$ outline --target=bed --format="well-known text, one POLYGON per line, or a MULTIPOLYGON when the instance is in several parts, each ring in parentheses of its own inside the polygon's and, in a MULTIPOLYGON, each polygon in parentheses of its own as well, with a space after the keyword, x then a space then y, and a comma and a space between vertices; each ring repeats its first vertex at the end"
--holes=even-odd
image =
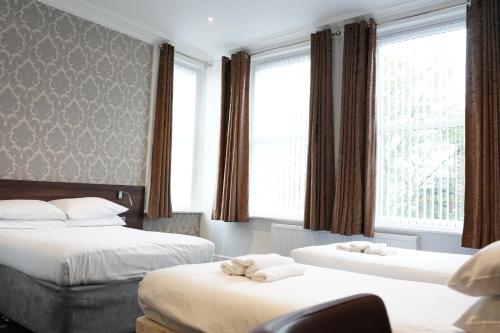
POLYGON ((74 197, 97 196, 125 205, 129 201, 116 199, 118 190, 130 193, 134 206, 122 216, 128 226, 86 227, 50 227, 31 229, 0 229, 0 312, 34 332, 84 332, 129 333, 135 331, 135 318, 142 313, 137 302, 138 284, 147 271, 183 264, 211 262, 215 246, 209 241, 192 236, 142 231, 144 188, 132 186, 79 184, 5 180, 0 180, 0 199, 30 199, 49 200, 74 197))
POLYGON ((452 325, 477 299, 476 298, 460 294, 442 285, 393 279, 319 267, 304 265, 306 271, 304 275, 267 283, 254 282, 243 277, 229 276, 222 273, 218 263, 179 266, 148 273, 140 284, 139 293, 139 301, 146 317, 138 319, 137 333, 171 332, 180 333, 202 332, 211 333, 247 332, 256 326, 281 315, 310 306, 356 294, 365 293, 375 294, 382 298, 386 306, 394 333, 430 332, 435 333, 453 333, 464 332, 452 325))
POLYGON ((329 245, 305 247, 293 250, 290 254, 296 262, 316 266, 343 270, 392 278, 406 280, 442 284, 446 284, 449 279, 471 256, 467 255, 432 252, 403 249, 395 249, 397 254, 383 256, 337 250, 336 244, 329 244, 329 245))

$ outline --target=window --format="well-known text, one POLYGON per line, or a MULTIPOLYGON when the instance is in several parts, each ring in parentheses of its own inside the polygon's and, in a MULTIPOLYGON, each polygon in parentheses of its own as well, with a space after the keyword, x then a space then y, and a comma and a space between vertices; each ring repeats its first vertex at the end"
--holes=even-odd
POLYGON ((309 103, 310 59, 309 53, 302 53, 271 60, 253 63, 253 103, 251 119, 250 189, 249 208, 251 216, 269 217, 302 220, 303 216, 307 152, 309 103))
POLYGON ((377 225, 452 231, 461 231, 463 226, 464 192, 465 78, 466 31, 464 22, 456 22, 451 24, 379 38, 377 109, 378 144, 377 177, 377 225))
POLYGON ((195 146, 195 133, 198 93, 198 85, 199 71, 192 67, 176 61, 174 69, 173 110, 171 181, 171 197, 173 211, 189 210, 193 208, 193 185, 195 146))

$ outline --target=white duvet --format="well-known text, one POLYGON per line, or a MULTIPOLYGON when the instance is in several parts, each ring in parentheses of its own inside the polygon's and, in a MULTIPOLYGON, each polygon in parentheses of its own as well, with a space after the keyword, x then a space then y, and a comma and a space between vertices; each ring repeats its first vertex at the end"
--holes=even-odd
POLYGON ((118 226, 102 227, 17 229, 0 229, 0 264, 8 266, 36 278, 55 283, 61 286, 71 286, 119 281, 142 277, 146 272, 175 265, 211 262, 214 251, 214 244, 202 238, 184 235, 145 231, 118 226))
POLYGON ((397 254, 384 256, 344 251, 337 249, 335 244, 328 245, 306 247, 293 250, 290 254, 296 262, 304 264, 337 269, 360 273, 375 275, 399 279, 442 284, 446 284, 451 277, 471 256, 467 255, 444 253, 431 252, 403 249, 395 249, 397 254))
POLYGON ((304 275, 267 283, 254 282, 244 277, 230 276, 221 272, 219 262, 197 265, 184 265, 147 273, 139 287, 139 302, 146 316, 166 326, 173 322, 205 333, 246 333, 256 326, 281 315, 309 306, 360 293, 369 293, 378 295, 383 299, 390 318, 394 333, 437 332, 464 332, 453 327, 453 323, 475 302, 476 298, 460 294, 442 285, 392 279, 318 267, 303 265, 306 271, 304 275))

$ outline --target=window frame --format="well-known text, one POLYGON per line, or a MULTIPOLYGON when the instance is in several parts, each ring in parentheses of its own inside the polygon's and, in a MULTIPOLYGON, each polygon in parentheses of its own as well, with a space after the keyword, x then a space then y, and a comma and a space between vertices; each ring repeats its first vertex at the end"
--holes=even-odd
MULTIPOLYGON (((434 15, 425 15, 421 17, 414 18, 401 24, 381 26, 377 36, 377 59, 380 59, 379 54, 380 46, 388 42, 395 42, 402 40, 422 37, 430 35, 433 31, 437 32, 441 31, 445 27, 449 27, 466 28, 466 14, 464 9, 460 9, 434 15), (412 38, 404 38, 410 36, 412 38)), ((462 235, 462 230, 447 229, 436 227, 435 228, 422 226, 410 226, 391 224, 381 224, 377 221, 378 216, 377 211, 375 213, 375 228, 377 231, 394 232, 422 232, 434 234, 457 235, 462 235)), ((419 130, 417 129, 426 129, 434 127, 437 124, 429 122, 429 123, 410 124, 404 128, 419 130)), ((377 153, 376 171, 376 176, 378 179, 378 171, 381 165, 379 161, 381 154, 377 153)), ((380 85, 377 84, 376 92, 377 100, 380 95, 380 85)), ((376 67, 376 77, 380 79, 380 66, 376 67)), ((379 111, 379 105, 377 101, 376 106, 377 115, 379 111)), ((454 126, 463 124, 465 126, 465 118, 463 123, 459 124, 455 121, 454 126)), ((378 207, 378 198, 376 198, 376 210, 378 207)), ((377 140, 380 132, 377 129, 377 140)))
MULTIPOLYGON (((265 51, 251 57, 249 104, 249 141, 250 145, 249 158, 250 163, 249 168, 251 172, 252 142, 253 142, 254 110, 255 76, 256 70, 259 64, 265 63, 302 55, 310 55, 310 40, 276 50, 265 51)), ((298 219, 280 216, 268 216, 264 214, 252 214, 250 208, 251 206, 249 201, 249 220, 253 220, 257 219, 271 222, 277 222, 298 225, 303 225, 303 217, 298 219)), ((252 177, 249 171, 249 200, 251 199, 251 193, 250 195, 252 177)), ((306 113, 310 113, 308 109, 306 113)))

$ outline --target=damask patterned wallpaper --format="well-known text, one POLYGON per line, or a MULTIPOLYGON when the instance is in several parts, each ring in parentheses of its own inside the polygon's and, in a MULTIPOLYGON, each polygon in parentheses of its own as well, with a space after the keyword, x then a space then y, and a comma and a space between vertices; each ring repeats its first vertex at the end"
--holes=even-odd
POLYGON ((147 147, 148 116, 153 46, 32 0, 0 0, 0 178, 140 185, 144 185, 147 147))
POLYGON ((183 234, 195 236, 200 236, 200 222, 201 213, 173 213, 171 218, 163 219, 157 219, 151 220, 147 217, 144 218, 144 230, 149 231, 157 231, 162 232, 183 234))

